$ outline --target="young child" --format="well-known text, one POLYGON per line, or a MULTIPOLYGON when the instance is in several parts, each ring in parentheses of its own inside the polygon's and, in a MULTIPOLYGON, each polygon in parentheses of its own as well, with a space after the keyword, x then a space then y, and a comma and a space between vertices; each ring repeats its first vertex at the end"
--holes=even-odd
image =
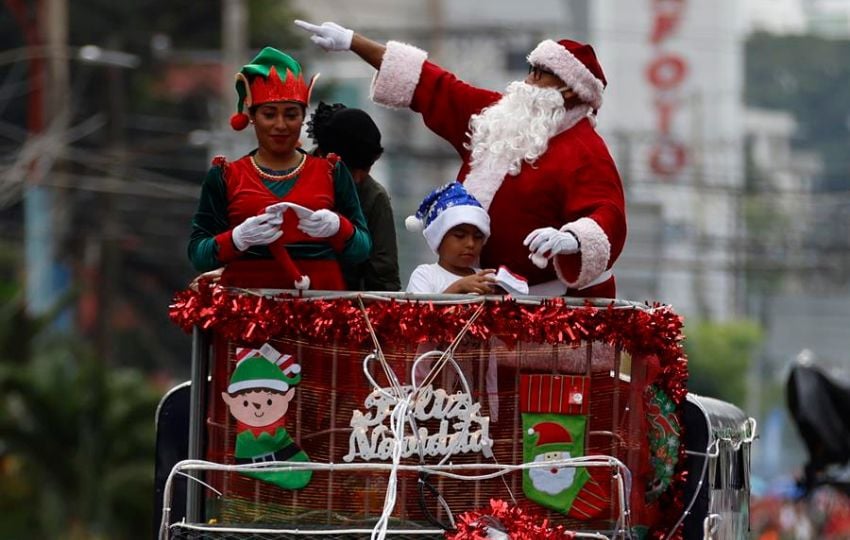
POLYGON ((423 293, 489 294, 493 292, 495 269, 482 270, 476 266, 483 246, 490 234, 490 223, 489 216, 476 199, 468 193, 460 182, 452 182, 434 190, 425 198, 414 216, 409 216, 405 221, 406 228, 411 231, 422 231, 428 245, 438 256, 438 263, 420 265, 413 271, 406 292, 423 293))
MULTIPOLYGON (((406 292, 425 293, 489 294, 495 292, 495 269, 480 270, 476 265, 483 246, 490 234, 490 217, 477 200, 459 182, 452 182, 434 190, 424 199, 416 213, 405 220, 406 229, 413 231, 422 231, 428 245, 438 256, 438 263, 420 265, 412 272, 406 292)), ((496 422, 498 417, 497 357, 491 353, 486 374, 486 385, 491 421, 496 422)), ((472 380, 472 367, 468 359, 458 361, 459 367, 468 381, 472 380)), ((423 380, 430 369, 430 363, 420 363, 414 377, 418 381, 423 380)), ((416 356, 437 347, 434 343, 419 343, 416 356)), ((454 378, 449 376, 443 381, 448 388, 454 378)))

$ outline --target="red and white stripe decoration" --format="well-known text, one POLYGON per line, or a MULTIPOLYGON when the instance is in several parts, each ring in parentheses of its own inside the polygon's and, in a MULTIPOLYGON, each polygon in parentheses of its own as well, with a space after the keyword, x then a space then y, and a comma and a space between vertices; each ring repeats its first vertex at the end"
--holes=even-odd
POLYGON ((520 411, 527 413, 549 413, 586 415, 589 411, 589 400, 590 378, 585 376, 561 375, 524 375, 520 375, 520 411))
POLYGON ((237 364, 241 363, 245 359, 255 356, 263 356, 260 350, 252 348, 237 347, 235 351, 235 359, 237 364))
POLYGON ((291 355, 281 353, 268 343, 258 349, 238 347, 235 350, 235 358, 237 365, 244 360, 256 356, 261 356, 278 366, 285 375, 289 377, 293 377, 301 372, 301 366, 296 363, 296 358, 291 355))
POLYGON ((296 363, 296 359, 291 355, 287 354, 283 354, 275 361, 276 365, 280 367, 281 371, 287 376, 291 377, 297 374, 301 371, 301 366, 296 363))

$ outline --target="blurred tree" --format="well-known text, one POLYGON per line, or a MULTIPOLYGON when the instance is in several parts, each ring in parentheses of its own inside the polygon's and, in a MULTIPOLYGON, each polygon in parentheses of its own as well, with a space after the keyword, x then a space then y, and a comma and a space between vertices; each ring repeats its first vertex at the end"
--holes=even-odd
POLYGON ((780 208, 775 199, 770 197, 749 197, 743 200, 742 206, 744 222, 746 226, 747 249, 743 261, 743 268, 747 294, 764 296, 780 292, 787 276, 790 272, 787 268, 790 235, 788 232, 793 224, 793 218, 780 208))
POLYGON ((850 77, 850 39, 829 39, 812 36, 780 36, 758 33, 747 39, 745 50, 746 79, 744 87, 746 103, 750 105, 793 112, 800 126, 799 143, 801 147, 818 151, 824 157, 825 167, 822 179, 824 189, 850 189, 850 163, 847 152, 850 136, 850 77))
POLYGON ((728 401, 742 407, 746 406, 747 379, 748 369, 757 354, 763 338, 760 326, 752 321, 735 321, 723 323, 699 322, 686 325, 684 347, 688 357, 689 375, 688 389, 695 393, 728 401))
MULTIPOLYGON (((747 105, 791 112, 798 125, 793 143, 794 148, 812 151, 822 159, 823 169, 816 178, 815 191, 831 191, 843 195, 830 200, 820 197, 813 202, 818 206, 803 206, 799 213, 786 211, 782 218, 769 197, 745 209, 748 228, 752 226, 749 261, 768 271, 756 272, 747 267, 748 290, 768 295, 778 289, 783 277, 796 277, 804 289, 821 294, 850 287, 850 240, 849 209, 844 195, 850 188, 850 96, 846 89, 850 86, 850 40, 826 38, 809 35, 783 36, 758 33, 747 38, 745 49, 745 98, 747 105), (803 239, 784 233, 799 228, 802 223, 807 227, 803 239), (786 270, 790 268, 800 268, 796 276, 786 270)), ((749 192, 760 189, 763 193, 776 187, 761 185, 751 166, 747 168, 747 187, 749 192)))
POLYGON ((17 296, 9 296, 9 287, 0 287, 5 295, 0 317, 0 399, 0 527, 4 538, 133 539, 149 538, 152 506, 154 417, 159 393, 137 370, 107 368, 83 344, 73 338, 47 336, 45 330, 47 321, 28 319, 17 296))
MULTIPOLYGON (((141 63, 134 69, 123 69, 105 62, 82 62, 74 56, 70 61, 71 126, 88 123, 93 127, 71 142, 54 165, 61 174, 49 179, 64 185, 60 198, 68 226, 57 228, 57 258, 70 267, 81 298, 77 330, 86 340, 99 342, 97 355, 111 365, 141 366, 180 378, 188 373, 189 339, 167 320, 167 306, 174 291, 184 288, 193 275, 184 251, 199 184, 209 166, 210 146, 190 141, 191 135, 219 125, 215 107, 224 102, 231 109, 236 95, 221 99, 219 79, 223 76, 218 67, 222 37, 222 1, 200 2, 193 0, 141 0, 130 2, 99 0, 69 0, 69 43, 73 50, 88 44, 136 55, 141 63), (189 87, 183 94, 175 89, 189 87)), ((10 0, 0 4, 0 49, 6 51, 0 70, 0 149, 6 163, 14 161, 26 141, 26 112, 35 104, 29 99, 35 86, 28 69, 23 26, 27 20, 38 27, 36 3, 10 0), (13 17, 12 6, 23 6, 27 16, 13 17)), ((302 32, 295 33, 291 22, 295 15, 288 0, 246 0, 250 48, 268 44, 290 49, 304 44, 302 32)), ((22 242, 22 206, 18 200, 0 211, 0 241, 22 242)))

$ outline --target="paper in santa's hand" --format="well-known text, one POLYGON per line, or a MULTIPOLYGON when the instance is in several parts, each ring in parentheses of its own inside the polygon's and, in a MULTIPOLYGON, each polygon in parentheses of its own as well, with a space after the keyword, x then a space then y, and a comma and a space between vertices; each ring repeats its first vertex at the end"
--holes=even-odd
POLYGON ((516 295, 529 295, 529 289, 527 280, 523 277, 513 273, 506 266, 501 265, 494 276, 496 284, 506 290, 509 294, 516 295))

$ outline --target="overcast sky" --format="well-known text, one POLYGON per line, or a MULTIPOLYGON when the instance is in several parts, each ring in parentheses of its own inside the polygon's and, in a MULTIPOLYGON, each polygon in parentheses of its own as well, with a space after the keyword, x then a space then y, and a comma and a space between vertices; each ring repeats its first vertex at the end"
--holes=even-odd
POLYGON ((837 22, 829 26, 834 29, 845 25, 850 36, 850 0, 746 0, 746 7, 750 30, 763 30, 778 33, 803 33, 807 28, 807 17, 812 17, 821 22, 825 19, 843 20, 844 24, 837 22))

